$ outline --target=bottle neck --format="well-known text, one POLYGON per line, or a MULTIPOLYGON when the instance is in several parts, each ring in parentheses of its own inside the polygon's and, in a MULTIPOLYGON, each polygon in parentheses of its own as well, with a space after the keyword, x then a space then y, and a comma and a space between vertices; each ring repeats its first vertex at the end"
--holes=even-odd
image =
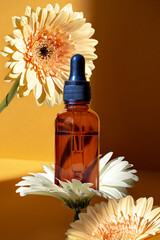
POLYGON ((75 109, 88 110, 90 106, 90 102, 88 101, 67 101, 69 102, 65 102, 65 108, 68 109, 75 109))

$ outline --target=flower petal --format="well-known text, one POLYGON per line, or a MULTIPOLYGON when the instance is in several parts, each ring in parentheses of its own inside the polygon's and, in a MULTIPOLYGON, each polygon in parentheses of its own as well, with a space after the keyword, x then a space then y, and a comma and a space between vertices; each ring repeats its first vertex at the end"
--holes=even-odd
POLYGON ((28 24, 28 18, 24 16, 22 16, 21 19, 21 26, 26 26, 24 25, 28 24))
POLYGON ((25 53, 26 49, 26 46, 23 40, 21 39, 16 39, 15 44, 15 46, 20 52, 25 53))
POLYGON ((29 6, 27 6, 25 10, 25 16, 30 17, 32 12, 32 8, 29 6))
POLYGON ((0 54, 5 57, 7 57, 9 54, 2 51, 0 51, 0 54))
POLYGON ((45 102, 47 106, 52 107, 53 107, 54 103, 55 105, 55 100, 54 96, 50 97, 47 93, 46 96, 45 102))
POLYGON ((46 86, 45 84, 46 88, 45 88, 50 97, 53 97, 55 93, 55 86, 53 80, 49 75, 46 79, 46 86))
POLYGON ((152 221, 159 213, 160 215, 160 207, 158 207, 154 209, 153 210, 144 216, 148 219, 150 220, 148 221, 152 221))
POLYGON ((84 25, 85 21, 85 19, 77 19, 73 21, 65 24, 63 27, 64 30, 69 32, 73 32, 76 31, 84 25))
POLYGON ((16 29, 14 30, 13 31, 13 35, 14 37, 19 39, 23 39, 23 37, 22 33, 20 29, 16 29))
POLYGON ((24 24, 23 30, 23 34, 26 42, 28 40, 32 33, 32 31, 31 27, 27 24, 25 26, 24 24))
POLYGON ((71 14, 70 13, 69 21, 73 21, 77 19, 82 19, 83 17, 83 12, 75 12, 71 14))
POLYGON ((13 49, 7 46, 5 46, 3 50, 5 52, 9 54, 13 53, 14 52, 13 49))
POLYGON ((23 54, 18 51, 15 51, 12 56, 13 59, 19 61, 19 60, 23 60, 24 56, 23 54))
POLYGON ((78 44, 92 46, 96 46, 98 43, 98 41, 94 39, 85 39, 78 41, 78 44))
POLYGON ((26 73, 26 77, 28 89, 29 90, 31 91, 35 86, 37 83, 38 79, 37 79, 35 70, 27 69, 26 73))
POLYGON ((32 12, 30 19, 30 26, 32 30, 32 35, 35 31, 35 27, 37 20, 37 16, 35 12, 32 12))
POLYGON ((111 158, 113 154, 113 152, 108 152, 110 153, 107 153, 104 157, 100 159, 99 169, 99 173, 103 168, 108 162, 111 158))
POLYGON ((82 50, 82 54, 84 55, 85 59, 91 61, 89 60, 93 60, 97 59, 97 55, 93 53, 85 52, 87 50, 82 50))
POLYGON ((149 199, 148 197, 147 204, 145 212, 145 215, 149 213, 151 210, 153 206, 153 199, 151 196, 149 199))
POLYGON ((13 36, 9 35, 5 35, 7 36, 4 36, 4 40, 7 42, 9 42, 13 40, 13 36))
POLYGON ((43 28, 47 17, 47 10, 44 8, 42 11, 42 13, 39 27, 40 29, 43 28))
POLYGON ((94 33, 96 31, 92 28, 86 30, 84 31, 78 31, 80 32, 76 31, 71 33, 71 39, 74 41, 79 41, 86 38, 90 38, 94 33))
POLYGON ((69 16, 69 12, 65 11, 64 13, 64 11, 59 14, 51 25, 52 28, 58 28, 64 24, 67 20, 69 16))
POLYGON ((12 18, 12 22, 14 27, 17 28, 21 29, 21 23, 20 25, 21 21, 21 18, 16 16, 13 16, 12 18))
POLYGON ((34 93, 34 95, 37 101, 38 98, 39 99, 42 93, 42 86, 40 82, 39 81, 38 79, 36 86, 35 84, 34 93))
POLYGON ((11 72, 11 73, 8 74, 4 79, 4 81, 9 82, 10 82, 17 79, 20 75, 20 73, 15 73, 15 74, 11 72))
POLYGON ((47 4, 46 8, 49 12, 53 10, 53 6, 51 4, 47 4))
POLYGON ((24 71, 26 63, 24 62, 26 61, 20 61, 18 62, 17 62, 13 68, 13 73, 20 73, 24 71))
POLYGON ((30 90, 28 90, 26 85, 22 86, 19 85, 18 89, 17 90, 17 95, 20 99, 20 97, 28 96, 30 94, 30 90))
POLYGON ((4 66, 4 68, 7 68, 5 69, 9 68, 12 62, 10 61, 11 62, 6 62, 4 66))
POLYGON ((53 7, 57 15, 58 11, 59 13, 60 7, 58 3, 54 3, 56 4, 53 4, 53 7))
POLYGON ((39 18, 41 14, 42 10, 41 7, 37 7, 36 9, 36 13, 38 21, 41 20, 39 18))
POLYGON ((60 105, 62 102, 63 98, 63 94, 58 92, 55 88, 55 103, 56 105, 60 105))
POLYGON ((26 75, 25 77, 26 73, 26 70, 24 70, 21 75, 19 83, 20 86, 25 86, 26 84, 26 75))
POLYGON ((45 93, 43 86, 42 88, 42 92, 39 98, 37 99, 37 103, 39 106, 43 104, 46 98, 46 91, 45 93))
POLYGON ((46 26, 48 24, 49 25, 52 21, 53 23, 54 18, 56 17, 56 13, 54 9, 52 9, 49 14, 46 21, 46 26))
POLYGON ((70 13, 73 13, 72 6, 72 5, 73 4, 69 3, 67 4, 62 8, 60 12, 66 11, 70 13))
POLYGON ((53 77, 54 82, 61 91, 63 91, 64 84, 64 80, 60 77, 53 77))
POLYGON ((135 212, 137 215, 138 216, 143 217, 146 209, 147 199, 145 198, 141 198, 137 200, 136 203, 135 212))

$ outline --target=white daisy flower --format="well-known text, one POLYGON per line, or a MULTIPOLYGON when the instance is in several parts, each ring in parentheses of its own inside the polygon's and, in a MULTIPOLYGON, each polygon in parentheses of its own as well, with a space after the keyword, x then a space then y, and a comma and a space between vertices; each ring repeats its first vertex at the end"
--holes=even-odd
POLYGON ((112 160, 110 160, 114 152, 110 152, 100 159, 99 168, 99 177, 100 175, 99 182, 99 191, 103 194, 109 198, 113 198, 118 199, 127 195, 128 193, 126 189, 134 186, 134 181, 138 181, 138 177, 134 174, 137 172, 135 169, 129 169, 134 165, 127 162, 129 161, 124 161, 124 157, 118 157, 112 160))
POLYGON ((127 194, 126 187, 133 187, 133 182, 138 180, 138 177, 133 173, 137 173, 135 169, 128 169, 133 166, 126 161, 122 161, 125 158, 119 157, 110 161, 109 161, 113 153, 110 152, 100 159, 100 178, 99 191, 92 188, 93 183, 82 183, 78 180, 72 178, 72 182, 68 181, 64 182, 60 181, 61 187, 56 185, 54 181, 55 176, 54 165, 51 165, 53 169, 43 164, 44 169, 44 173, 30 173, 34 176, 28 176, 21 178, 24 179, 15 186, 19 186, 16 192, 23 196, 31 194, 36 195, 42 195, 51 196, 60 199, 65 202, 68 207, 73 209, 79 213, 81 209, 86 208, 89 204, 92 198, 97 195, 106 198, 112 197, 116 199, 120 198, 127 194))
POLYGON ((49 4, 43 10, 39 7, 34 11, 31 7, 27 6, 25 12, 25 16, 19 17, 16 16, 12 18, 14 29, 12 34, 8 35, 4 38, 8 45, 4 47, 1 53, 3 56, 11 58, 6 62, 5 67, 10 69, 10 73, 5 78, 6 81, 15 81, 19 79, 18 94, 19 97, 27 96, 33 89, 37 104, 40 105, 44 102, 49 106, 53 106, 55 104, 59 105, 62 100, 62 96, 64 81, 68 80, 70 66, 70 58, 77 53, 81 54, 85 57, 86 63, 86 76, 88 81, 94 68, 93 60, 97 58, 97 57, 94 53, 97 41, 90 38, 94 33, 94 29, 92 28, 90 23, 86 23, 86 20, 83 16, 83 12, 73 12, 71 4, 68 4, 61 9, 57 3, 53 5, 49 4))
POLYGON ((21 197, 30 194, 41 195, 45 195, 55 197, 62 200, 67 200, 71 199, 75 202, 78 199, 82 199, 86 197, 92 198, 94 194, 93 193, 90 188, 93 185, 90 183, 82 183, 78 180, 72 178, 72 182, 68 181, 64 182, 60 181, 61 187, 56 185, 54 182, 55 173, 55 169, 53 164, 51 165, 52 169, 44 164, 43 167, 44 173, 29 173, 34 176, 26 176, 21 178, 24 180, 15 185, 21 187, 19 188, 18 188, 16 192, 20 193, 21 197), (26 187, 27 185, 31 187, 26 187))
POLYGON ((81 209, 86 208, 89 204, 91 200, 96 194, 94 189, 90 188, 93 184, 89 183, 82 183, 78 180, 72 178, 72 182, 68 181, 64 182, 60 181, 61 187, 56 185, 54 182, 55 172, 54 165, 51 165, 53 169, 45 165, 43 165, 44 173, 32 173, 30 174, 34 176, 28 176, 22 177, 23 180, 17 184, 15 185, 17 186, 21 186, 15 191, 21 195, 19 196, 32 195, 44 195, 54 197, 59 199, 63 201, 67 207, 68 207, 75 210, 75 220, 78 219, 78 215, 81 211, 81 209), (30 187, 25 187, 28 186, 30 187))

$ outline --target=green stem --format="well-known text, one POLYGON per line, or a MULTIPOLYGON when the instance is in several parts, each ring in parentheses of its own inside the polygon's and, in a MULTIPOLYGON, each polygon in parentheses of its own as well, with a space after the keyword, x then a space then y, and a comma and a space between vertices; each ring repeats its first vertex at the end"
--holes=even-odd
POLYGON ((14 97, 17 91, 17 90, 19 83, 19 79, 17 79, 13 85, 9 92, 1 103, 0 106, 0 113, 7 107, 14 97))
POLYGON ((78 216, 81 211, 81 209, 75 209, 74 221, 79 220, 79 216, 78 216))

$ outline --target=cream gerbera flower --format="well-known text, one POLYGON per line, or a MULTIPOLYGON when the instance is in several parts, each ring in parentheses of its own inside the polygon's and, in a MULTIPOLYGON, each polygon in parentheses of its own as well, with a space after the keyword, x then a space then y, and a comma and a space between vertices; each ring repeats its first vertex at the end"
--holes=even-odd
POLYGON ((107 203, 103 202, 100 204, 96 204, 95 207, 87 207, 87 213, 83 213, 79 214, 79 220, 71 224, 72 228, 68 230, 67 235, 68 240, 72 239, 77 240, 98 240, 102 239, 109 240, 134 240, 147 239, 149 236, 154 235, 160 232, 160 207, 152 210, 153 204, 153 198, 140 198, 134 203, 132 196, 128 196, 119 200, 110 199, 107 203))
POLYGON ((58 4, 53 5, 49 4, 44 8, 42 9, 38 6, 35 12, 30 6, 26 7, 25 16, 19 17, 13 17, 13 25, 15 29, 12 35, 5 36, 5 40, 8 44, 1 53, 4 56, 9 56, 10 60, 4 66, 11 69, 10 73, 5 78, 6 81, 13 81, 19 78, 18 96, 20 97, 28 95, 33 89, 36 100, 39 105, 45 101, 48 106, 61 104, 64 81, 68 80, 69 74, 69 70, 70 58, 76 53, 82 54, 85 58, 86 62, 86 76, 89 80, 91 72, 94 68, 93 61, 97 57, 94 53, 95 49, 94 47, 97 43, 97 41, 89 38, 94 34, 94 30, 89 22, 87 24, 82 12, 73 12, 71 4, 67 4, 61 11, 58 4))
POLYGON ((43 165, 44 169, 44 173, 30 173, 34 176, 28 176, 21 178, 24 179, 15 186, 19 186, 16 192, 23 196, 31 194, 36 195, 45 195, 55 197, 65 202, 68 207, 73 209, 79 213, 81 209, 86 208, 89 204, 92 198, 97 195, 105 198, 109 198, 111 197, 115 198, 119 198, 127 194, 126 187, 130 187, 133 186, 133 182, 138 180, 138 177, 134 174, 137 170, 128 169, 133 166, 126 161, 123 161, 123 158, 121 157, 109 161, 113 153, 110 152, 100 159, 100 182, 99 191, 93 189, 91 183, 82 183, 76 179, 72 179, 72 182, 68 181, 64 182, 60 181, 61 187, 57 186, 54 182, 55 173, 54 169, 54 165, 51 165, 53 169, 52 169, 45 165, 43 165))

